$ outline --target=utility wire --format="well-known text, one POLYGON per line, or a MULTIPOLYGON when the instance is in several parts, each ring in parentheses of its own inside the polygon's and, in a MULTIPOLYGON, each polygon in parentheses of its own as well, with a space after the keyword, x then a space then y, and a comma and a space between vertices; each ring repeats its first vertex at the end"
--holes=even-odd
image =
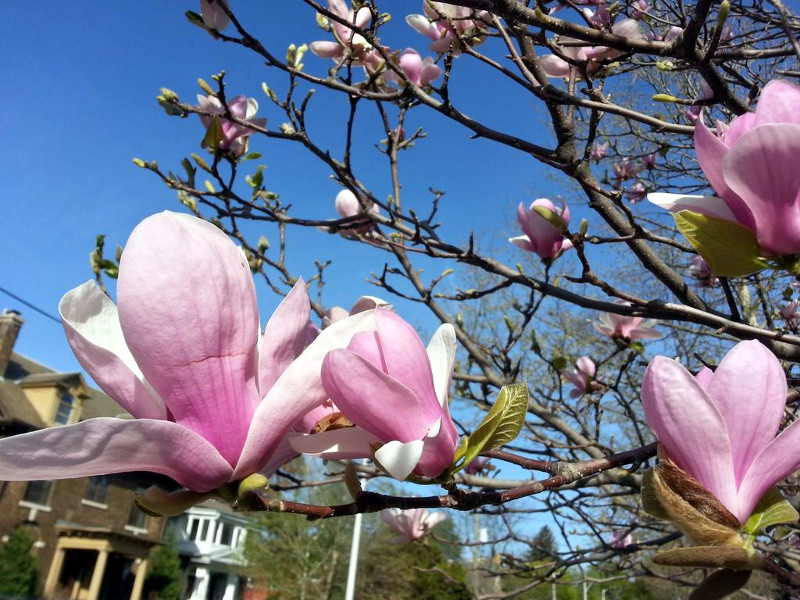
POLYGON ((4 288, 0 287, 0 291, 33 310, 39 313, 45 317, 57 323, 61 324, 61 320, 53 315, 25 300, 19 296, 9 291, 4 288))

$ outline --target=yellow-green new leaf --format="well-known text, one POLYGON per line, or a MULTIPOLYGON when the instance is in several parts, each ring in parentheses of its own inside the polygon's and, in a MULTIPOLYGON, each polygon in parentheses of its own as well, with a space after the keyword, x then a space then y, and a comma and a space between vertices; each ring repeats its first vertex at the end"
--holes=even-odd
POLYGON ((748 533, 756 535, 769 526, 788 523, 795 523, 800 519, 800 515, 794 508, 780 493, 777 488, 774 487, 766 492, 757 505, 753 513, 745 524, 743 529, 748 533))

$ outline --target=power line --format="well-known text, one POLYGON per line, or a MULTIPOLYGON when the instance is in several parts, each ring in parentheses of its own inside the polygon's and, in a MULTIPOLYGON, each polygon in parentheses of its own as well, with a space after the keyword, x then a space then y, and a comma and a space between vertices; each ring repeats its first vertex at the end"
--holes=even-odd
POLYGON ((53 315, 25 300, 19 296, 9 291, 4 288, 0 287, 0 292, 4 293, 12 298, 17 301, 23 304, 29 308, 37 312, 47 318, 57 323, 61 324, 61 320, 53 315))

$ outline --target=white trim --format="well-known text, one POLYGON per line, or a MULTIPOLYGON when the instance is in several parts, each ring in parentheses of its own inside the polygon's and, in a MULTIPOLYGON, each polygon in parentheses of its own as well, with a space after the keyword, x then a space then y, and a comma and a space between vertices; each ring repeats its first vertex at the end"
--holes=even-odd
POLYGON ((139 535, 141 534, 143 535, 148 533, 148 529, 146 528, 142 528, 129 525, 125 524, 125 530, 134 533, 135 535, 139 535))
POLYGON ((95 508, 106 510, 108 509, 108 505, 104 503, 99 503, 82 497, 81 502, 83 504, 95 508))
POLYGON ((25 508, 33 509, 44 512, 51 512, 52 508, 47 505, 43 505, 24 500, 20 500, 18 503, 18 506, 25 508))

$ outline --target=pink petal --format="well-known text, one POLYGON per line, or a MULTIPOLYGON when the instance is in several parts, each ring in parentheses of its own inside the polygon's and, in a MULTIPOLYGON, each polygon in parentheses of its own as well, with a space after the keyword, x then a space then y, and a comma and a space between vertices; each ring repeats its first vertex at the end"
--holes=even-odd
POLYGON ((258 406, 249 429, 246 442, 234 474, 235 478, 243 477, 259 470, 269 459, 288 430, 315 407, 323 404, 328 397, 322 385, 320 373, 323 360, 330 350, 346 346, 356 332, 375 328, 374 311, 368 311, 347 318, 332 324, 323 331, 281 375, 258 406))
POLYGON ((407 49, 400 55, 399 64, 401 69, 408 80, 416 85, 421 84, 422 59, 418 52, 412 49, 407 49))
POLYGON ((642 401, 647 422, 676 464, 685 470, 733 512, 738 504, 731 447, 724 418, 712 400, 686 369, 676 361, 657 355, 646 370, 642 385, 642 401))
POLYGON ((800 125, 800 87, 785 80, 775 79, 768 82, 761 93, 755 113, 755 125, 759 126, 768 123, 780 123, 800 125))
POLYGON ((776 255, 800 253, 800 171, 797 167, 797 158, 800 154, 800 125, 790 124, 766 124, 753 129, 742 136, 728 153, 723 163, 723 174, 732 191, 745 201, 752 212, 759 244, 766 252, 776 255))
POLYGON ((421 408, 430 422, 440 416, 439 405, 427 350, 413 327, 392 311, 377 309, 376 314, 376 334, 380 343, 380 348, 385 366, 385 373, 410 389, 422 404, 421 408))
POLYGON ((772 441, 778 431, 783 414, 787 391, 786 377, 778 359, 758 341, 746 341, 738 344, 723 358, 705 389, 723 416, 730 439, 737 484, 741 482, 755 457, 772 441))
POLYGON ((321 58, 339 58, 343 56, 343 48, 339 43, 325 40, 326 41, 315 41, 310 43, 310 48, 313 54, 321 58))
POLYGON ((560 78, 569 79, 572 67, 569 63, 557 56, 551 54, 539 57, 539 65, 546 75, 551 78, 560 78))
POLYGON ((163 402, 145 380, 124 340, 116 306, 92 280, 67 293, 59 302, 59 310, 68 341, 80 364, 105 392, 136 418, 167 419, 167 413, 163 402))
POLYGON ((738 510, 733 512, 743 524, 751 514, 755 506, 766 491, 771 487, 800 468, 800 454, 798 450, 800 446, 800 420, 790 425, 767 446, 754 460, 740 486, 738 510))
POLYGON ((722 197, 734 215, 736 221, 747 227, 754 229, 754 222, 747 205, 730 190, 722 171, 723 160, 729 151, 729 147, 706 126, 700 117, 695 128, 694 141, 698 162, 711 185, 718 195, 722 197))
POLYGON ((248 264, 242 252, 214 225, 187 215, 166 212, 144 219, 131 235, 121 261, 118 288, 120 320, 127 344, 146 378, 164 401, 175 421, 208 439, 233 466, 237 463, 258 398, 256 375, 258 316, 254 285, 248 264))
POLYGON ((260 343, 259 374, 259 388, 261 396, 265 395, 280 375, 305 348, 307 339, 306 334, 310 313, 310 303, 305 282, 301 278, 281 302, 269 320, 260 343))
POLYGON ((426 435, 430 426, 440 415, 433 416, 426 415, 421 400, 407 387, 382 371, 362 356, 349 350, 337 350, 328 354, 322 365, 322 380, 326 391, 342 412, 354 423, 375 434, 385 442, 396 440, 407 442, 420 439, 426 435))
POLYGON ((416 14, 406 15, 406 20, 407 24, 420 34, 424 35, 433 41, 439 40, 439 35, 438 28, 433 24, 423 15, 416 14))
POLYGON ((531 252, 535 252, 534 248, 530 240, 527 235, 523 235, 515 237, 509 238, 508 237, 508 241, 519 247, 524 250, 531 252))
POLYGON ((160 473, 197 492, 203 492, 215 489, 229 480, 234 470, 213 446, 200 436, 175 423, 148 419, 124 420, 109 418, 96 418, 73 425, 51 428, 0 440, 0 480, 8 481, 75 478, 124 472, 145 471, 160 473))

